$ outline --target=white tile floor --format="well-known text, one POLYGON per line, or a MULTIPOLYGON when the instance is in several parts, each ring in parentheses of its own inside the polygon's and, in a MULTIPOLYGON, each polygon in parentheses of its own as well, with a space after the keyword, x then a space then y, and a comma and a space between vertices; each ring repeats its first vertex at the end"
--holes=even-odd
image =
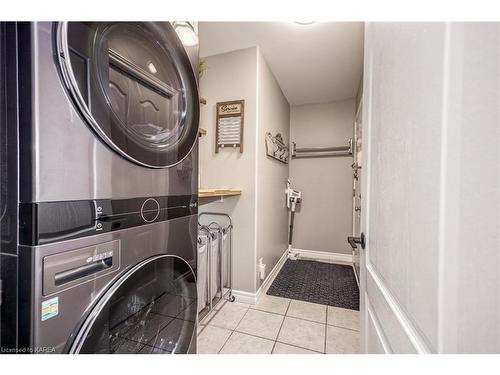
POLYGON ((225 302, 222 307, 205 317, 200 323, 198 342, 198 354, 324 354, 353 354, 359 352, 359 312, 323 305, 271 296, 263 293, 255 305, 249 305, 236 302, 225 302))

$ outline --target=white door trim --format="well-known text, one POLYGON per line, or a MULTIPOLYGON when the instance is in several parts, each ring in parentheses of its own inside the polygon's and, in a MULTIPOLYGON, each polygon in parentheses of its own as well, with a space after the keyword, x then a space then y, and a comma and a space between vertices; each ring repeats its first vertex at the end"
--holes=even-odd
POLYGON ((365 298, 366 302, 366 316, 372 323, 375 329, 376 334, 379 341, 386 355, 387 354, 392 354, 393 352, 383 331, 380 325, 380 323, 376 315, 373 310, 373 307, 369 304, 369 300, 365 298))
MULTIPOLYGON (((406 314, 401 308, 397 300, 385 284, 372 264, 368 263, 366 266, 366 271, 369 275, 377 288, 384 298, 384 300, 394 316, 397 320, 402 330, 405 332, 406 336, 417 353, 426 354, 432 353, 425 341, 406 314)), ((370 314, 375 317, 378 322, 380 320, 373 309, 370 314)), ((370 304, 366 307, 369 308, 370 304)))

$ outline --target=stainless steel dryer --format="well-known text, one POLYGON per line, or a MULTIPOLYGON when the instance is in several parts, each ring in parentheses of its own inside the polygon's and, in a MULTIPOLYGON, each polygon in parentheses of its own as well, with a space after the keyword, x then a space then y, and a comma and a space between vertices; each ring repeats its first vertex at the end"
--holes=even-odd
MULTIPOLYGON (((21 202, 66 201, 89 199, 145 197, 194 194, 197 190, 197 138, 199 122, 199 99, 197 87, 198 46, 184 46, 172 24, 167 22, 89 22, 45 23, 19 24, 20 109, 21 167, 21 202)), ((189 23, 175 23, 177 28, 189 27, 189 23)))
POLYGON ((193 32, 190 23, 128 22, 86 22, 46 23, 17 23, 16 28, 18 66, 20 163, 19 190, 19 288, 18 347, 20 352, 142 353, 146 352, 187 353, 196 351, 196 287, 197 189, 197 140, 199 113, 199 101, 197 87, 197 46, 183 45, 175 29, 193 32))

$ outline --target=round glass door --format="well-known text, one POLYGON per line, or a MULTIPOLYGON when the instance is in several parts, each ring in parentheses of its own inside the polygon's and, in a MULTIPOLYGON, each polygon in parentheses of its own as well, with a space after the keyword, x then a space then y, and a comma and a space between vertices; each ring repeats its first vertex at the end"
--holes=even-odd
POLYGON ((181 161, 189 154, 197 139, 199 116, 199 101, 196 78, 188 56, 176 32, 169 22, 69 22, 59 24, 57 36, 58 59, 62 77, 71 97, 82 115, 97 134, 112 148, 123 156, 141 165, 156 168, 168 167, 181 161))
POLYGON ((184 354, 188 352, 196 334, 197 296, 195 277, 191 268, 183 259, 173 256, 164 255, 149 259, 135 266, 119 279, 99 301, 90 314, 76 338, 70 351, 74 353, 84 353, 125 354, 129 353, 184 354))

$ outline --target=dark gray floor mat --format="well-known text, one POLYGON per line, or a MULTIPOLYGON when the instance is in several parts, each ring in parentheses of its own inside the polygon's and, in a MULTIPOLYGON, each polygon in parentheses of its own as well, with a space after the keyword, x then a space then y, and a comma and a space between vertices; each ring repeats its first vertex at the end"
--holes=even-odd
POLYGON ((282 268, 269 288, 266 294, 281 297, 355 310, 359 310, 359 291, 352 266, 346 265, 333 264, 307 260, 293 260, 287 259, 282 268))

